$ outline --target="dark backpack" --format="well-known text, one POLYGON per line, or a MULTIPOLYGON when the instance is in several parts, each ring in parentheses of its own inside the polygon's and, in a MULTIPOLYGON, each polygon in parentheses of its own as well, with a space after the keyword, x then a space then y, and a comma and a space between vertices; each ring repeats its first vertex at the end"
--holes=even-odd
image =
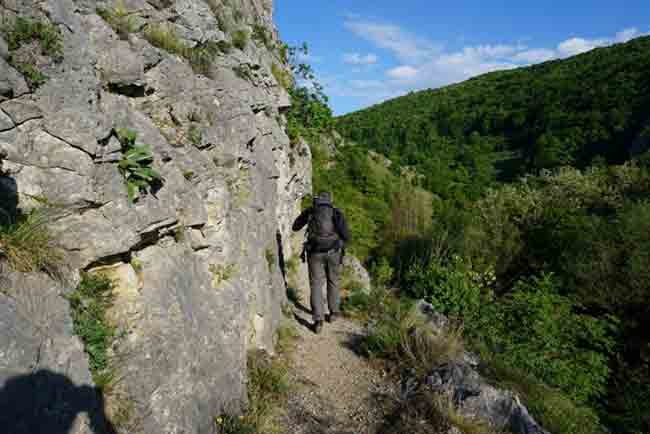
POLYGON ((325 252, 340 247, 340 238, 337 231, 334 220, 334 213, 337 211, 330 205, 318 205, 313 207, 308 226, 307 234, 310 251, 319 252, 325 252))

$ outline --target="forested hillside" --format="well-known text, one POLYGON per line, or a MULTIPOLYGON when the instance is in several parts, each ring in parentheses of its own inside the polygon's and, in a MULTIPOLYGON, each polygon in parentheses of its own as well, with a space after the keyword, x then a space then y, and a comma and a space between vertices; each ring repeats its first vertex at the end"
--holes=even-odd
POLYGON ((395 162, 417 166, 426 176, 426 187, 448 197, 462 188, 466 194, 474 191, 464 188, 469 184, 480 186, 493 179, 495 167, 501 179, 511 179, 523 173, 567 164, 584 167, 600 156, 610 163, 620 163, 627 160, 634 141, 642 134, 650 134, 650 38, 645 36, 624 44, 599 49, 565 60, 553 61, 530 67, 492 73, 444 88, 413 93, 337 119, 336 128, 344 136, 389 156, 395 162), (465 171, 453 170, 459 166, 465 167, 465 171))
MULTIPOLYGON (((360 148, 379 152, 392 160, 391 170, 397 175, 406 169, 421 176, 410 177, 411 185, 433 192, 432 201, 407 201, 404 190, 383 197, 371 189, 363 190, 364 201, 385 201, 385 208, 411 215, 411 220, 431 222, 401 232, 391 219, 377 220, 391 237, 381 237, 367 255, 370 263, 380 264, 384 278, 391 277, 404 298, 425 298, 439 310, 464 324, 466 338, 480 351, 493 378, 516 389, 543 425, 553 433, 590 434, 607 430, 618 433, 650 433, 650 342, 647 331, 650 314, 650 153, 650 38, 646 37, 567 59, 515 70, 491 73, 450 87, 413 93, 334 120, 337 131, 360 148)), ((335 176, 329 186, 344 179, 335 176)))

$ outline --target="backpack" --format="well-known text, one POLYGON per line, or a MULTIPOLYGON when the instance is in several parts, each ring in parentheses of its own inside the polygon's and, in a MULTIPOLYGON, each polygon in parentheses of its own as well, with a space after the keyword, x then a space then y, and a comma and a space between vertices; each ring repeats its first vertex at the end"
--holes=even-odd
POLYGON ((307 234, 308 244, 311 252, 325 252, 340 247, 340 239, 334 221, 334 213, 337 211, 331 205, 323 204, 314 206, 309 220, 307 234))

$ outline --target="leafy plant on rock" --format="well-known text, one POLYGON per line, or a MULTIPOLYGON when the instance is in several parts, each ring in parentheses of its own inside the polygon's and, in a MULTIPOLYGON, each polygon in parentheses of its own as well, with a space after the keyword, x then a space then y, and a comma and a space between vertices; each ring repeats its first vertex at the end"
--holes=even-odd
POLYGON ((148 145, 142 144, 136 144, 136 132, 128 129, 120 129, 116 131, 119 140, 122 145, 123 158, 119 161, 119 169, 125 181, 127 188, 129 202, 132 204, 139 199, 140 195, 144 192, 150 191, 155 184, 159 184, 163 182, 162 176, 152 167, 153 159, 153 155, 148 145))

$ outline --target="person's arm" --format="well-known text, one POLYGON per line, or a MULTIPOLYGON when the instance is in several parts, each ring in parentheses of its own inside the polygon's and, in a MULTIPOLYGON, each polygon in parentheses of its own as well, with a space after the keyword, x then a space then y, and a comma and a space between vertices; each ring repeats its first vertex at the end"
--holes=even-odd
POLYGON ((339 235, 343 242, 346 244, 351 240, 351 235, 345 217, 342 212, 338 209, 336 209, 335 214, 335 225, 339 235))
POLYGON ((299 231, 309 222, 309 218, 311 214, 311 208, 307 208, 297 217, 293 224, 292 229, 294 231, 299 231))

